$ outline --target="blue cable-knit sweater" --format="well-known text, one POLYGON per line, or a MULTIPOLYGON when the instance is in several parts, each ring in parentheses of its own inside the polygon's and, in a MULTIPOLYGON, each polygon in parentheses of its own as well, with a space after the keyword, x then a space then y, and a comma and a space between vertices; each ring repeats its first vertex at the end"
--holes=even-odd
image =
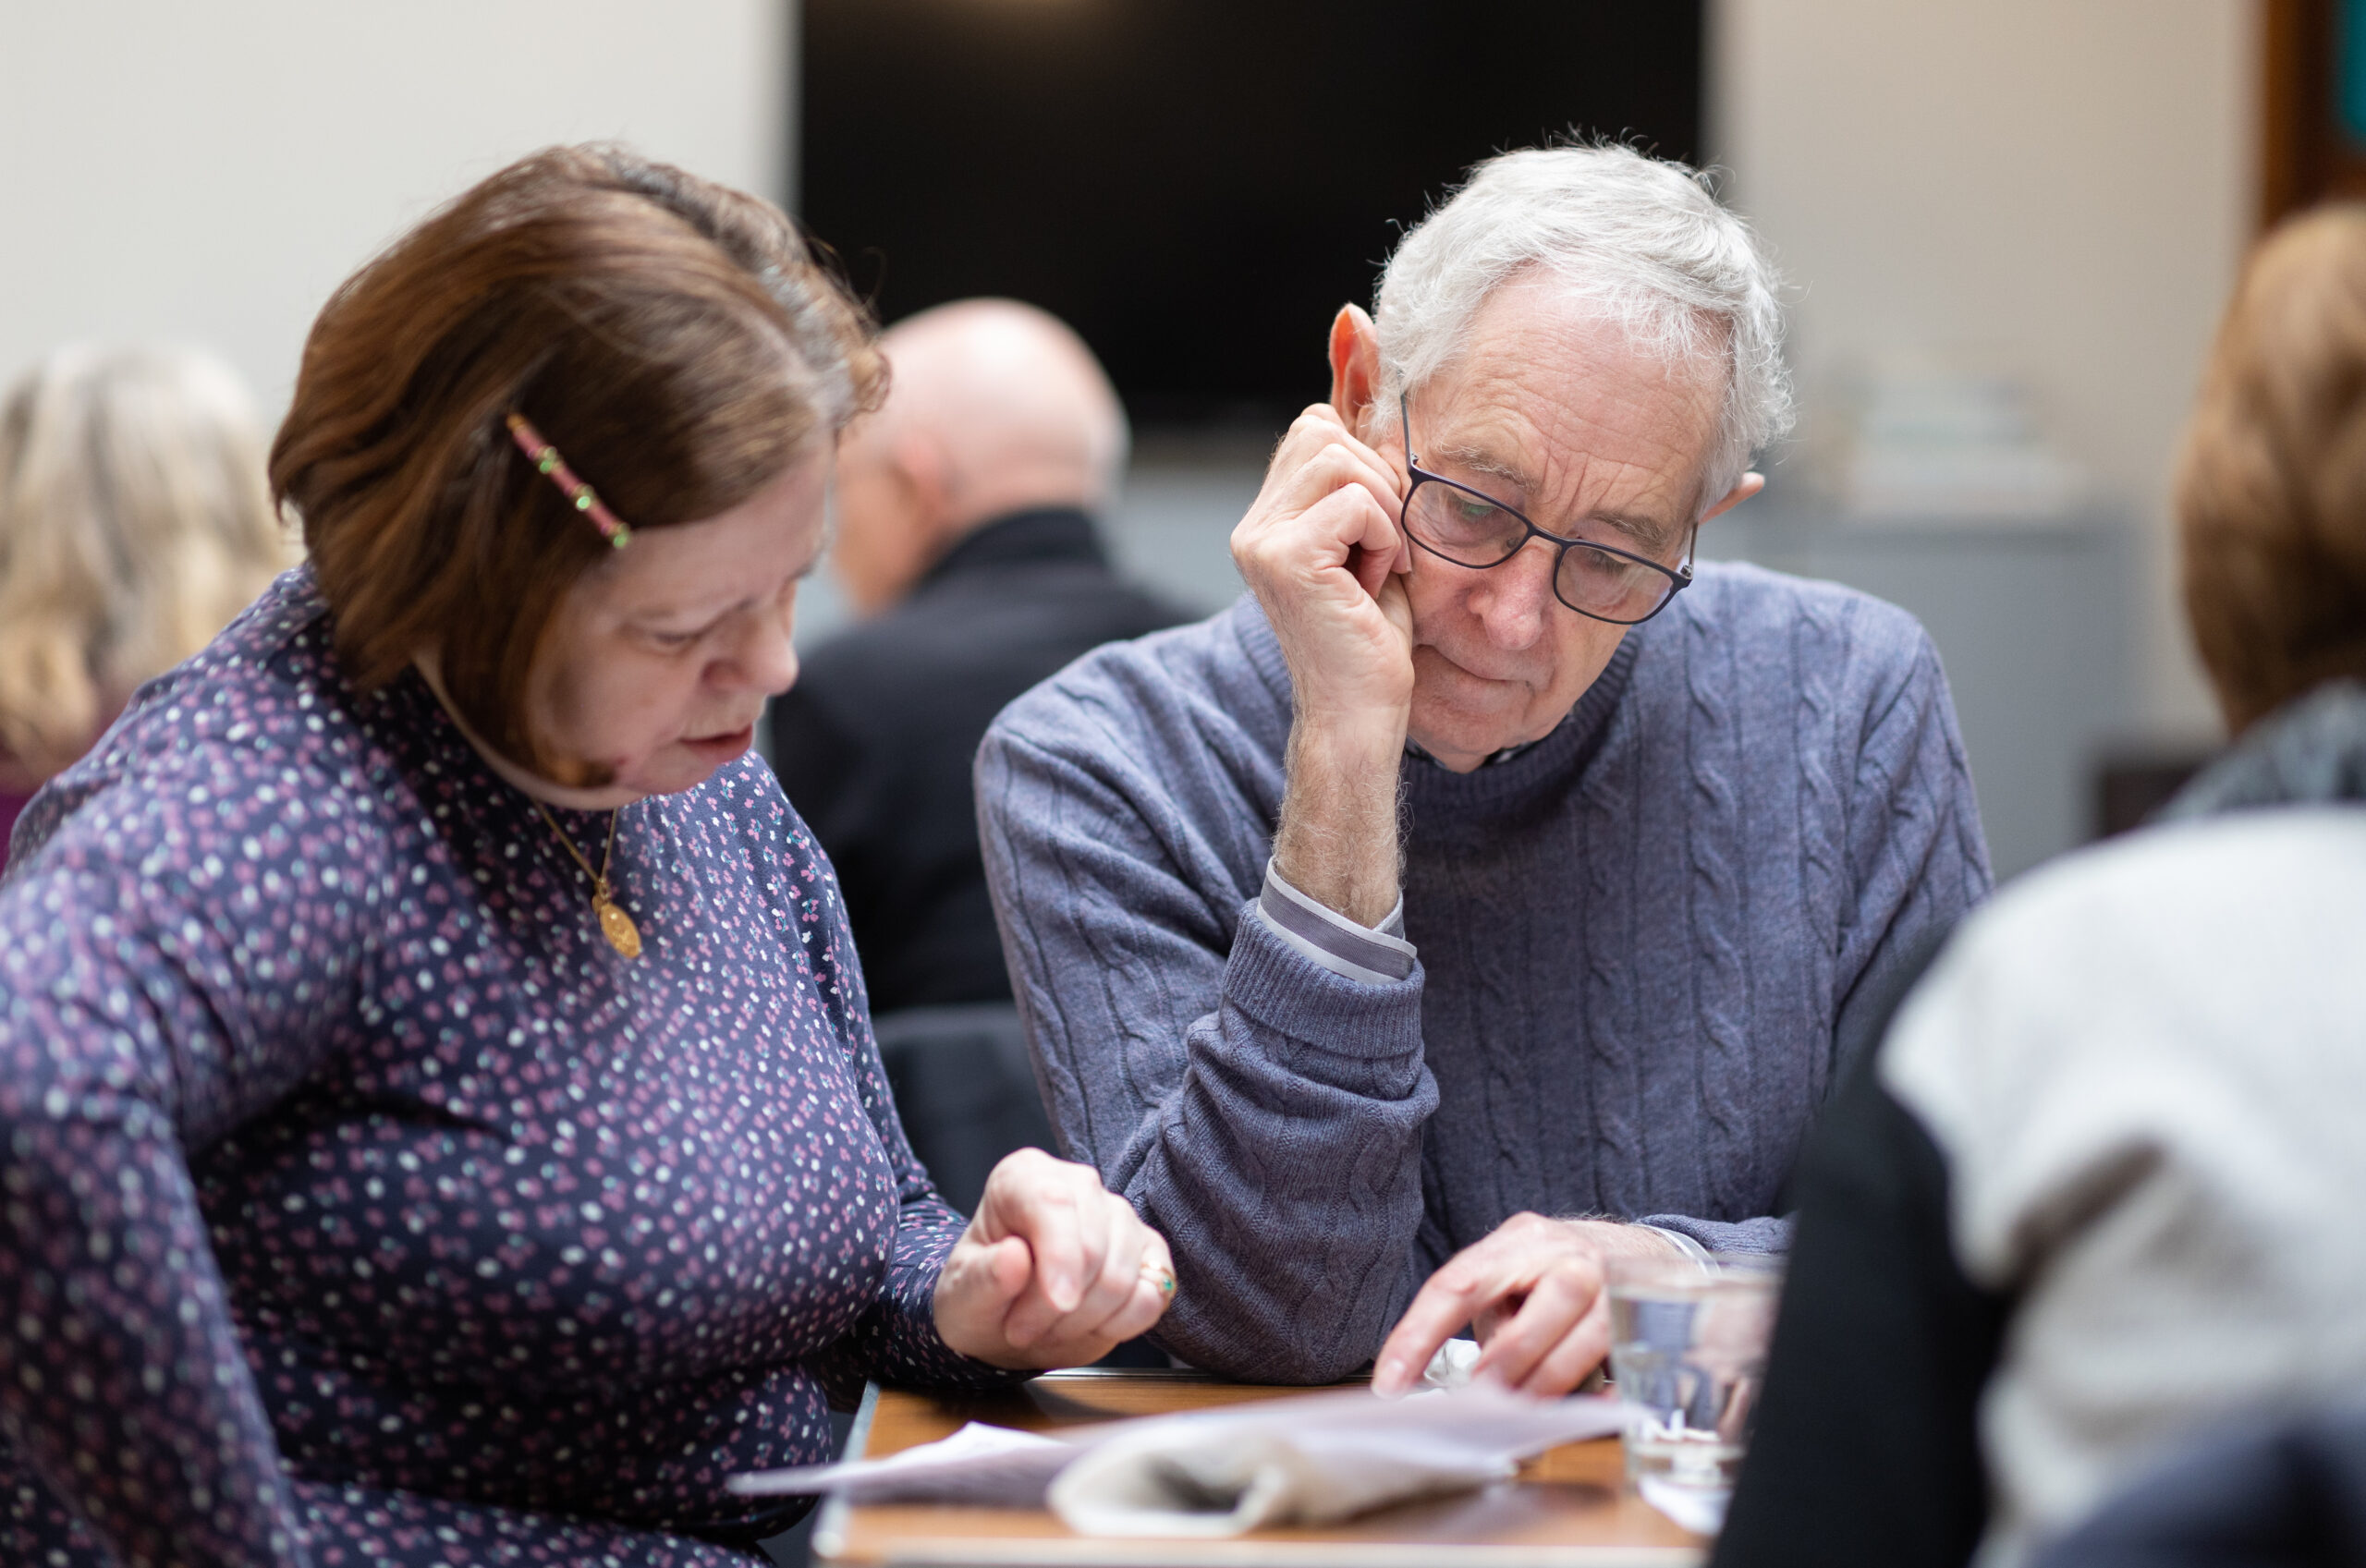
POLYGON ((987 864, 1015 985, 1059 1136, 1170 1238, 1182 1283, 1155 1338, 1191 1363, 1248 1379, 1313 1381, 1343 1376, 1368 1359, 1429 1271, 1519 1210, 1648 1219, 1719 1249, 1782 1246, 1775 1201, 1811 1118, 1863 1040, 1854 1004, 1877 972, 1986 894, 1991 882, 1970 778, 1936 651, 1910 616, 1862 594, 1741 566, 1709 565, 1665 613, 1630 633, 1603 675, 1552 735, 1508 760, 1460 775, 1409 756, 1404 923, 1421 960, 1405 980, 1374 984, 1325 969, 1255 913, 1283 788, 1291 691, 1277 641, 1252 600, 1200 624, 1092 653, 1006 710, 980 751, 977 790, 987 864))

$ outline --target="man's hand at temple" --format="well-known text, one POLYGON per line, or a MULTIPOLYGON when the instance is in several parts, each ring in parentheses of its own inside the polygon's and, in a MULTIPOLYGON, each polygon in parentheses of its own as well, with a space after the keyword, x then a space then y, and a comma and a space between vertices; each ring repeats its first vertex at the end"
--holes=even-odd
POLYGON ((1616 1256, 1684 1256, 1680 1246, 1651 1227, 1596 1220, 1557 1220, 1522 1212, 1450 1259, 1428 1281, 1387 1339, 1376 1359, 1373 1387, 1381 1394, 1400 1394, 1417 1384, 1439 1348, 1466 1324, 1472 1324, 1483 1349, 1473 1371, 1525 1393, 1551 1397, 1569 1393, 1605 1358, 1611 1340, 1604 1279, 1607 1260, 1616 1256))
POLYGON ((1299 418, 1277 448, 1261 494, 1232 536, 1233 558, 1273 626, 1291 675, 1294 706, 1287 791, 1274 840, 1274 867, 1294 887, 1360 924, 1378 925, 1397 900, 1396 780, 1413 688, 1410 612, 1399 574, 1410 569, 1410 552, 1398 529, 1399 481, 1391 466, 1350 432, 1331 406, 1316 404, 1299 418))

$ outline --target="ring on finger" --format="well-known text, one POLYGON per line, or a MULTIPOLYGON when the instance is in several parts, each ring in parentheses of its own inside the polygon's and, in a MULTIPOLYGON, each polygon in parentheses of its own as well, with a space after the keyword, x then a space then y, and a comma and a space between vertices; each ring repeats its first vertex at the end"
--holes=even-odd
POLYGON ((1163 1295, 1172 1298, 1177 1287, 1176 1277, 1170 1268, 1153 1258, 1144 1258, 1140 1267, 1140 1276, 1154 1285, 1163 1295))

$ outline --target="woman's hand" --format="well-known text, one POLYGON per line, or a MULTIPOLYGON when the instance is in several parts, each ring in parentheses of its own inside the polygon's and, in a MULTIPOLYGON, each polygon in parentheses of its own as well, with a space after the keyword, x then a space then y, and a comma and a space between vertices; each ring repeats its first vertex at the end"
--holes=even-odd
POLYGON ((1165 1240, 1139 1219, 1129 1204, 1104 1187, 1095 1170, 1030 1149, 1008 1155, 992 1172, 976 1214, 943 1268, 933 1299, 938 1332, 950 1349, 1004 1367, 1038 1369, 1088 1364, 1156 1323, 1172 1296, 1176 1281, 1165 1240))

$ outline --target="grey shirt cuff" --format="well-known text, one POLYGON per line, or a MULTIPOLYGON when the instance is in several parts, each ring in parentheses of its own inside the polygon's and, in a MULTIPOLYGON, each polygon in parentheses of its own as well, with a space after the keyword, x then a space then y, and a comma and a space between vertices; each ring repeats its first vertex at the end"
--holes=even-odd
POLYGON ((1360 925, 1305 894, 1282 878, 1270 859, 1257 907, 1260 919, 1293 950, 1330 971, 1372 985, 1401 982, 1412 973, 1417 956, 1416 948, 1403 938, 1403 896, 1377 928, 1360 925))

